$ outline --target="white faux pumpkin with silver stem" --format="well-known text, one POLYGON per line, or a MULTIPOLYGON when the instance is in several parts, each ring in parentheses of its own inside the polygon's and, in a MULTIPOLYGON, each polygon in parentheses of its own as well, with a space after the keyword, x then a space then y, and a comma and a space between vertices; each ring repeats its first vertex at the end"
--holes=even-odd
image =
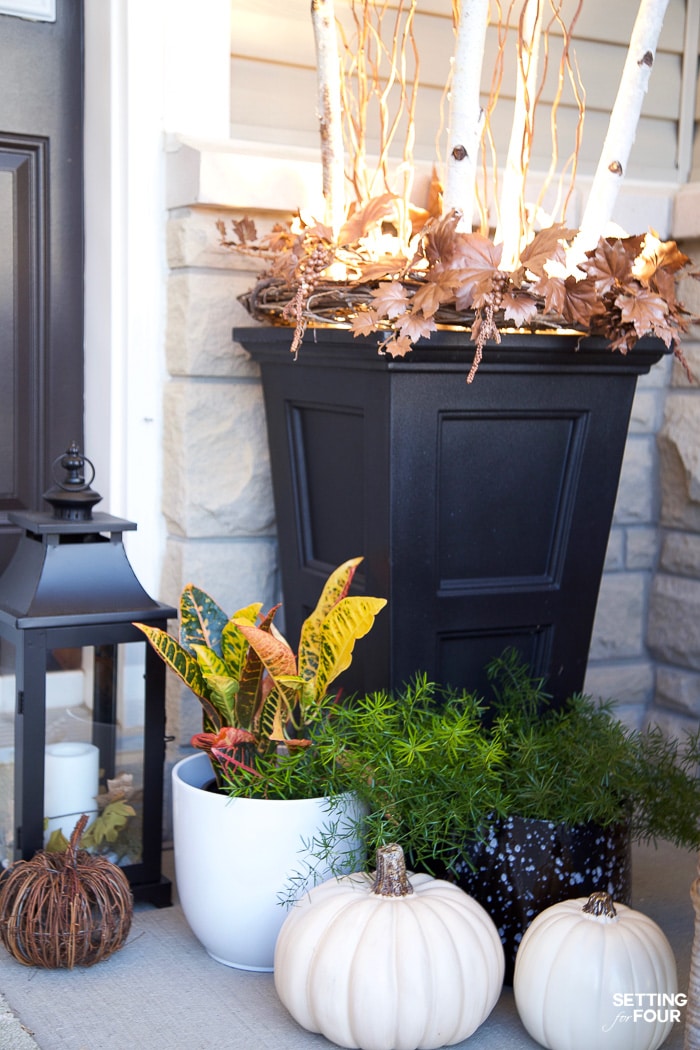
POLYGON ((565 901, 553 905, 538 915, 526 930, 516 956, 513 986, 517 1010, 529 1035, 551 1050, 658 1050, 682 1014, 677 999, 676 963, 670 944, 659 926, 642 913, 612 900, 608 893, 598 892, 588 897, 565 901))
POLYGON ((484 908, 456 886, 421 873, 407 877, 402 847, 393 843, 378 849, 376 876, 360 873, 326 881, 313 889, 295 905, 283 924, 276 946, 274 966, 276 989, 283 1004, 302 1026, 342 1046, 366 1050, 426 1050, 460 1042, 472 1034, 492 1011, 501 991, 504 973, 504 952, 495 926, 484 908))

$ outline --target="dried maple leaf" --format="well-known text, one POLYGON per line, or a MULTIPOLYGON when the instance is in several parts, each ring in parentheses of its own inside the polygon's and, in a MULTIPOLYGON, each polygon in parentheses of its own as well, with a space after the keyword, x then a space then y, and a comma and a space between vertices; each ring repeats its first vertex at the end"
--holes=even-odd
POLYGON ((613 288, 623 286, 629 282, 632 277, 632 268, 633 258, 619 239, 613 242, 601 238, 594 252, 588 253, 588 259, 580 264, 580 268, 591 279, 595 282, 596 291, 602 295, 613 288))
POLYGON ((488 297, 495 281, 500 278, 501 272, 499 268, 502 252, 502 245, 495 245, 487 238, 479 234, 467 234, 462 239, 462 248, 459 261, 458 280, 455 297, 458 310, 468 310, 473 305, 478 306, 483 305, 484 297, 488 297))
POLYGON ((420 309, 426 317, 434 315, 441 305, 451 300, 454 294, 454 275, 449 271, 433 271, 432 278, 421 284, 414 295, 412 303, 414 311, 420 309))
POLYGON ((440 262, 449 264, 452 259, 457 247, 457 237, 456 228, 460 220, 459 215, 453 211, 441 218, 429 221, 424 228, 422 240, 422 253, 430 265, 434 265, 440 262))
POLYGON ((351 326, 354 336, 368 335, 376 330, 379 320, 378 314, 369 308, 358 312, 352 319, 351 326))
POLYGON ((360 263, 357 267, 358 280, 365 282, 370 282, 383 279, 381 278, 394 277, 404 272, 407 266, 408 261, 404 255, 397 256, 388 256, 381 259, 367 263, 360 263))
POLYGON ((578 281, 573 277, 568 277, 564 283, 565 291, 565 296, 563 304, 562 315, 567 321, 587 328, 596 316, 604 313, 604 306, 598 294, 594 280, 590 278, 585 278, 578 281))
POLYGON ((371 293, 374 299, 374 307, 379 317, 394 319, 399 317, 405 313, 410 303, 404 287, 402 283, 398 281, 380 284, 378 288, 372 289, 371 293))
POLYGON ((675 241, 662 242, 655 234, 649 233, 645 236, 641 250, 635 262, 634 269, 635 275, 647 283, 656 271, 662 269, 672 274, 684 268, 690 261, 689 257, 682 252, 675 241))
POLYGON ((526 293, 518 293, 514 294, 507 292, 502 297, 501 305, 505 320, 512 320, 519 327, 529 324, 537 314, 537 301, 531 296, 526 293))
POLYGON ((619 309, 623 324, 632 324, 639 337, 651 332, 660 333, 660 329, 667 329, 667 309, 666 304, 662 298, 644 289, 640 289, 635 295, 620 295, 615 300, 615 304, 619 309))
POLYGON ((371 199, 351 215, 340 230, 338 237, 338 243, 343 245, 356 243, 366 236, 369 230, 390 216, 394 215, 395 209, 396 195, 387 193, 371 199))
POLYGON ((429 338, 430 333, 437 330, 437 324, 430 318, 425 317, 421 314, 412 312, 400 317, 397 322, 397 327, 403 336, 407 337, 412 343, 422 337, 429 338))
POLYGON ((649 282, 644 282, 666 302, 671 312, 675 311, 678 305, 678 301, 676 295, 676 279, 672 273, 665 269, 659 269, 653 274, 653 278, 649 282))
POLYGON ((520 254, 520 260, 523 267, 531 273, 540 278, 546 276, 545 264, 552 262, 564 263, 566 253, 565 242, 574 237, 577 231, 566 227, 562 224, 555 224, 538 232, 520 254))
POLYGON ((545 276, 534 285, 533 290, 537 295, 542 297, 544 304, 543 308, 545 313, 551 314, 555 317, 564 317, 567 293, 565 282, 559 277, 545 276))
POLYGON ((408 336, 401 334, 394 334, 380 345, 380 349, 393 357, 403 357, 413 349, 411 340, 408 336))
POLYGON ((438 218, 443 214, 443 185, 435 167, 433 167, 431 173, 431 177, 428 194, 427 209, 431 216, 438 218))
POLYGON ((242 244, 257 241, 257 231, 254 221, 247 216, 237 220, 233 218, 232 225, 235 233, 240 243, 242 244))

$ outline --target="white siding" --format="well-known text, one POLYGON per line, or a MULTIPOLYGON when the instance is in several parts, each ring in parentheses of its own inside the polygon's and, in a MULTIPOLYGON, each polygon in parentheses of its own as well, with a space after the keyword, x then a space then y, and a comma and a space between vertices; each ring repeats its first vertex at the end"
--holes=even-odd
MULTIPOLYGON (((232 0, 231 73, 232 138, 288 145, 315 147, 318 141, 313 39, 308 0, 232 0)), ((607 125, 607 114, 614 99, 636 11, 636 0, 587 0, 575 31, 575 54, 586 92, 587 111, 580 162, 581 174, 592 173, 607 125)), ((629 179, 675 181, 679 178, 677 148, 682 93, 686 0, 671 0, 628 172, 629 179)), ((416 158, 428 161, 439 159, 435 141, 441 126, 440 104, 453 47, 450 0, 419 0, 416 29, 420 52, 421 95, 417 115, 416 158)), ((505 71, 501 105, 493 124, 499 152, 505 153, 514 80, 512 70, 505 71)), ((570 152, 576 120, 571 93, 565 94, 559 117, 560 157, 570 152)), ((551 155, 547 111, 543 109, 536 129, 533 168, 546 169, 551 155)), ((484 88, 488 86, 496 48, 495 30, 491 29, 487 43, 484 88)), ((543 98, 551 100, 556 71, 551 67, 543 98)), ((348 0, 336 0, 340 16, 348 14, 348 0)), ((568 9, 572 11, 574 0, 567 0, 568 9)))

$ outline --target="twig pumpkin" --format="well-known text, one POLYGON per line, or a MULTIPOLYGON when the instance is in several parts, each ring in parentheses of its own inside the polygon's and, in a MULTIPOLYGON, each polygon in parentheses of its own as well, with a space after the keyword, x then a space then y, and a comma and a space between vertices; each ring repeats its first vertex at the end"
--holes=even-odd
POLYGON ((106 858, 93 855, 78 847, 87 823, 87 817, 83 815, 77 823, 65 853, 40 851, 27 861, 16 861, 0 880, 0 939, 16 960, 25 965, 49 968, 69 968, 92 965, 108 957, 123 945, 129 933, 133 912, 133 900, 128 881, 122 870, 106 858))
POLYGON ((670 944, 657 924, 640 912, 612 900, 608 893, 598 892, 589 897, 560 902, 542 911, 526 930, 516 956, 513 986, 517 1011, 528 1033, 548 1050, 586 1050, 604 1046, 616 1050, 655 1050, 664 1042, 681 1012, 676 1002, 677 985, 676 964, 670 944))
POLYGON ((275 950, 275 985, 282 1003, 303 1027, 341 1045, 366 1050, 427 1050, 460 1042, 473 1033, 492 1011, 501 991, 504 972, 504 954, 496 928, 484 909, 458 887, 421 873, 407 878, 402 848, 393 844, 378 849, 376 876, 360 873, 326 881, 313 889, 293 907, 282 927, 275 950))

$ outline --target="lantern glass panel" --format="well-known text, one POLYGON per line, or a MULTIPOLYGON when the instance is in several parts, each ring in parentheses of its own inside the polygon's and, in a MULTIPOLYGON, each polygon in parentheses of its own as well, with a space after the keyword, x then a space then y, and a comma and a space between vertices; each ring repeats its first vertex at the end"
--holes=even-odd
POLYGON ((15 648, 11 643, 0 638, 0 869, 6 867, 12 862, 14 854, 14 808, 15 700, 15 679, 14 675, 15 657, 15 648))
POLYGON ((142 809, 144 774, 145 675, 145 646, 139 642, 49 652, 47 659, 45 782, 44 790, 45 846, 57 845, 61 834, 67 839, 82 813, 89 815, 84 845, 93 853, 101 853, 120 865, 134 865, 142 861, 142 809))

